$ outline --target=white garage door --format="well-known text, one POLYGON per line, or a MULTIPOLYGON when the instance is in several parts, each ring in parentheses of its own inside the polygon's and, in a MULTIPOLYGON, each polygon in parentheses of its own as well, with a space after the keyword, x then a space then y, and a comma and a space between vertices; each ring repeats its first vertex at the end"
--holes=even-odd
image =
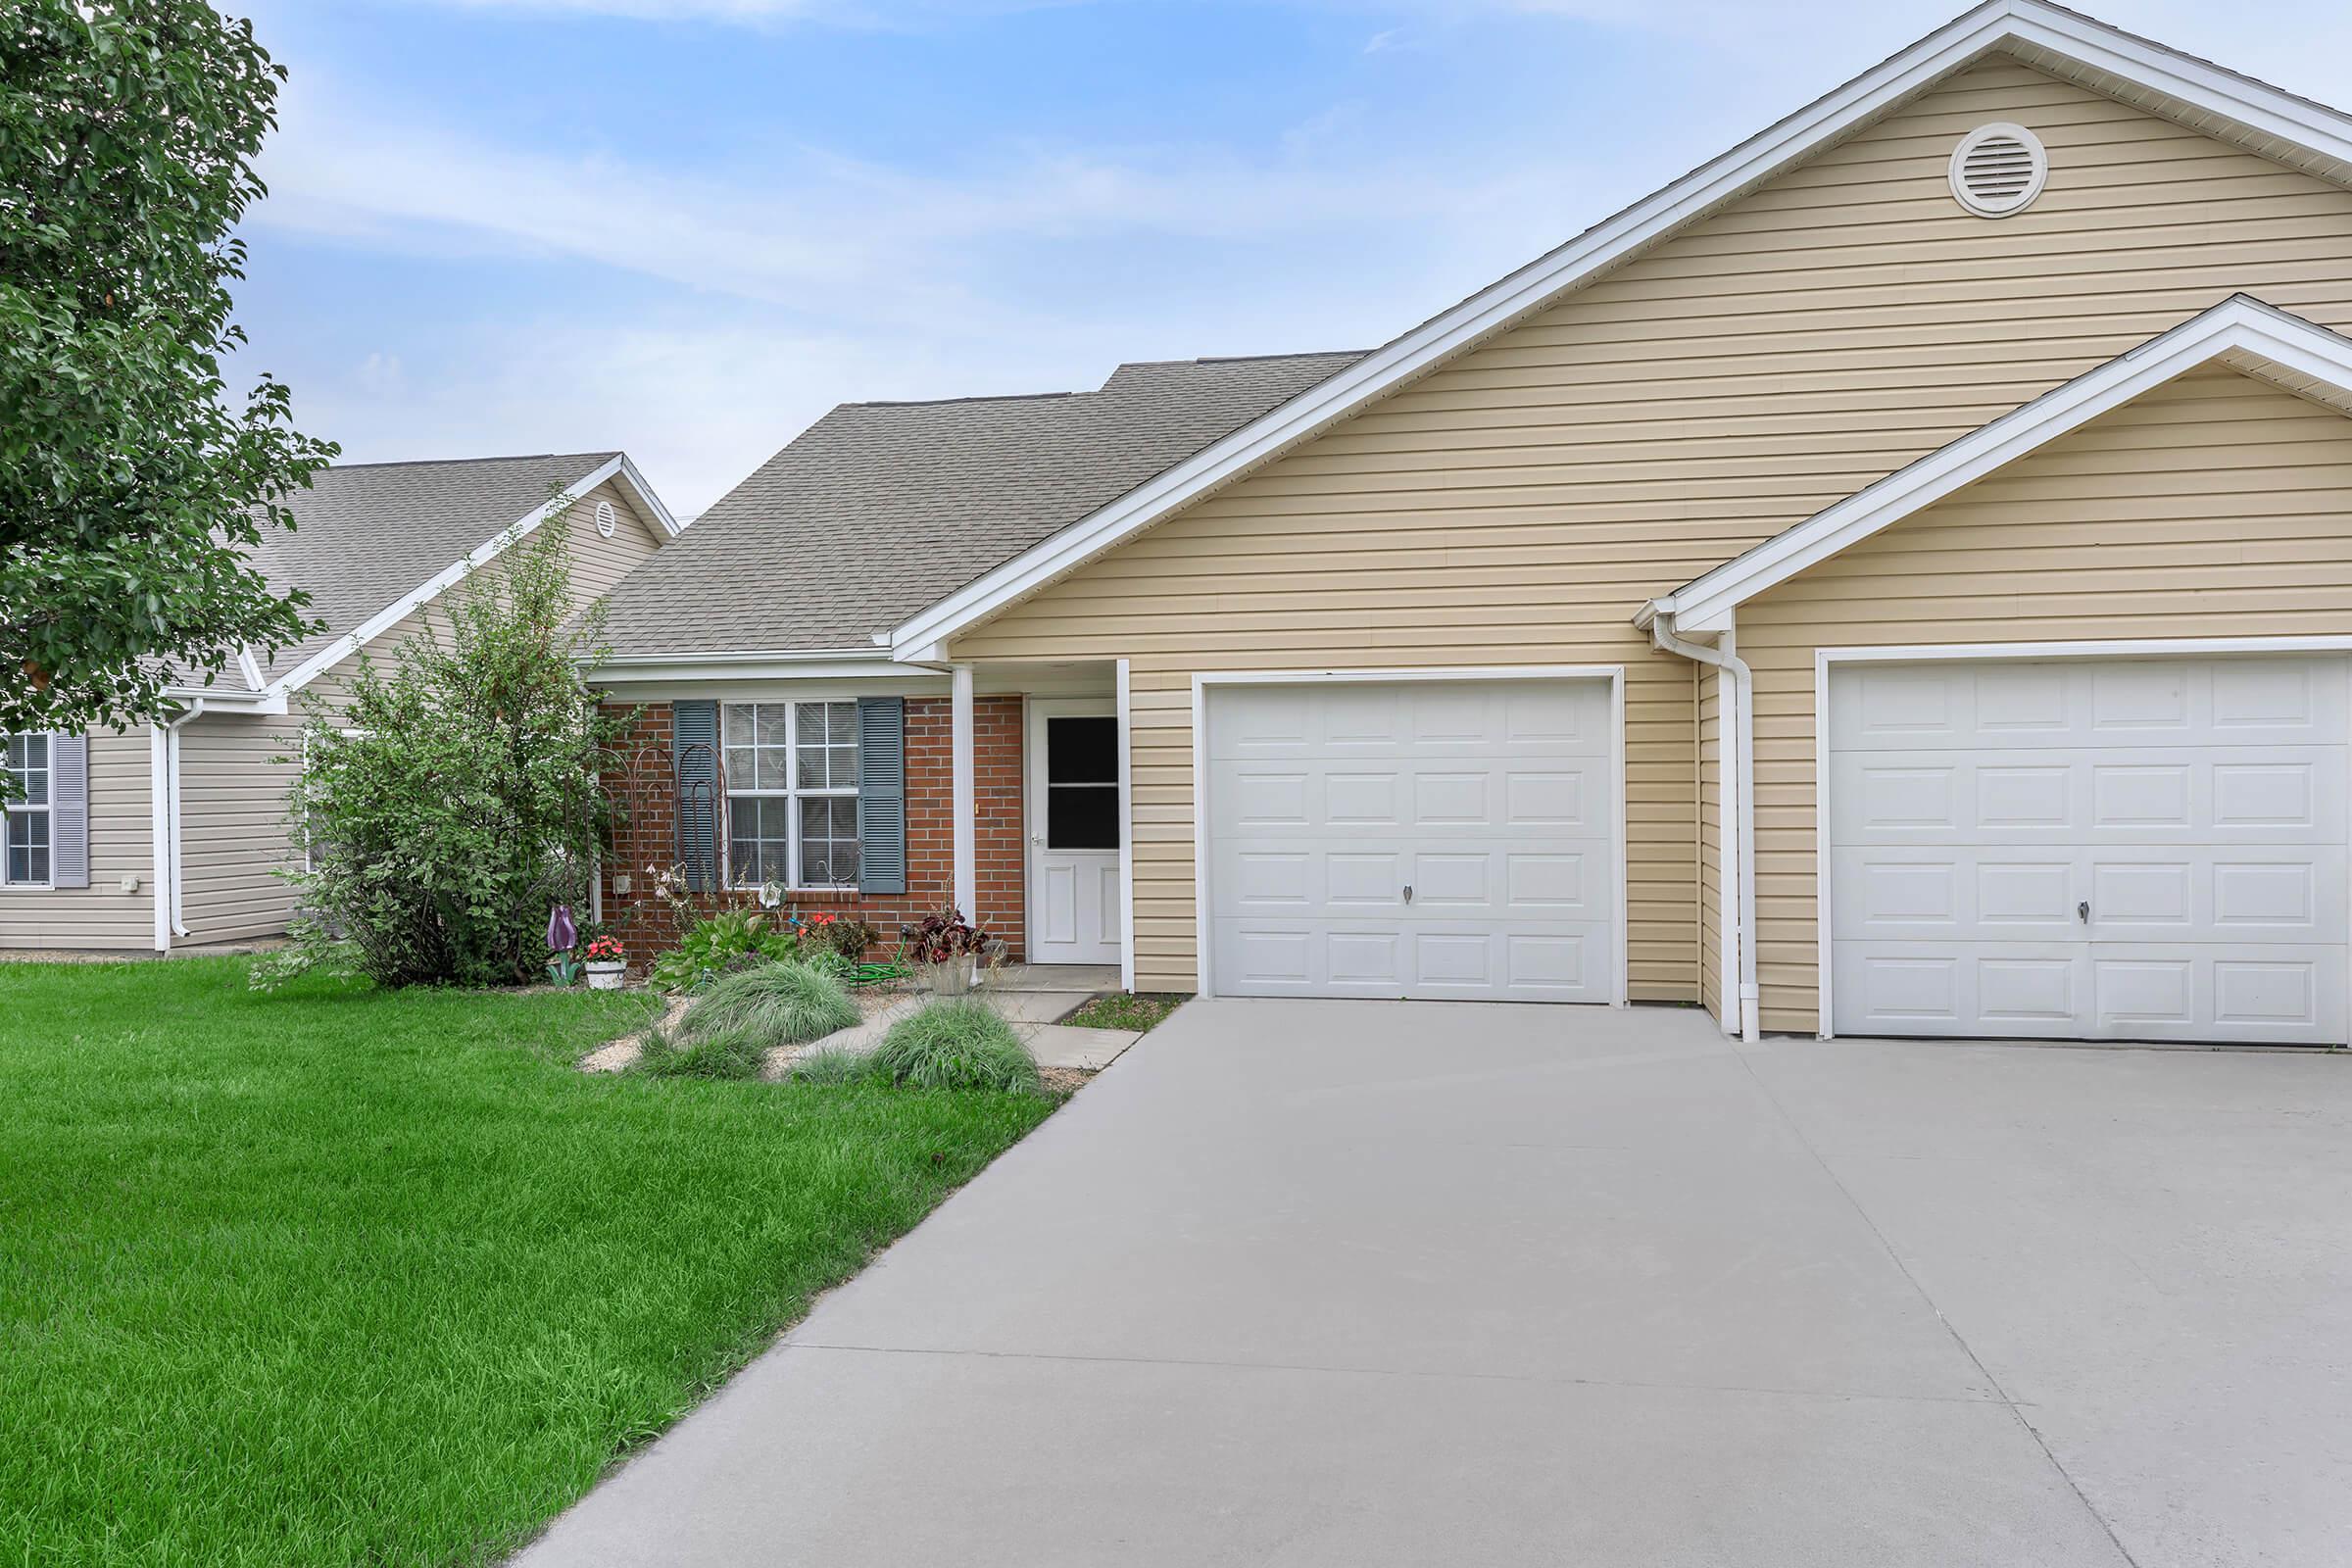
POLYGON ((1205 771, 1211 987, 1221 995, 1328 996, 1608 1003, 1618 998, 1615 722, 1607 679, 1335 684, 1319 682, 1207 688, 1205 771))
POLYGON ((2347 681, 2341 659, 2079 660, 1832 666, 1829 753, 1833 1023, 1838 1033, 2325 1043, 2345 1040, 2347 681))

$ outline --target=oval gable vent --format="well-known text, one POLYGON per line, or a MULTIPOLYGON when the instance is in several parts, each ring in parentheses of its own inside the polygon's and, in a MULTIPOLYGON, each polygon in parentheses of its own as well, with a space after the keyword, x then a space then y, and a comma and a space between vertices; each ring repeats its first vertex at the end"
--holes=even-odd
POLYGON ((2025 209, 2040 193, 2047 176, 2047 152, 2034 133, 2016 123, 1994 122, 1980 127, 1964 137, 1952 155, 1948 176, 1953 194, 1963 207, 1981 217, 2001 218, 2025 209))

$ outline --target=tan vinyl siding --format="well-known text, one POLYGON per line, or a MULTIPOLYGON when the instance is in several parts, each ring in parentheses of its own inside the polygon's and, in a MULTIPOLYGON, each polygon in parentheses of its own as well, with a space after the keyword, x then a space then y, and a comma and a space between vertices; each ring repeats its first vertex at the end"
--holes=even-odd
POLYGON ((1180 989, 1194 984, 1190 677, 1204 668, 1592 663, 1628 665, 1630 979, 1636 999, 1699 998, 1698 770, 1690 664, 1652 653, 1629 621, 1639 606, 1881 476, 2241 289, 2336 327, 2352 325, 2352 193, 1998 58, 1960 74, 1909 106, 957 640, 956 654, 977 660, 1130 657, 1136 693, 1137 931, 1141 985, 1180 989), (1944 163, 1961 134, 1995 118, 2023 122, 2051 149, 2045 194, 2026 212, 1996 222, 1968 216, 1947 194, 1944 163))
POLYGON ((94 731, 88 736, 90 885, 86 888, 49 890, 0 887, 0 949, 152 950, 155 936, 152 866, 151 758, 148 731, 142 728, 125 732, 94 731), (133 893, 122 891, 124 877, 138 879, 133 893))
POLYGON ((572 544, 573 592, 582 603, 608 594, 628 572, 656 552, 662 543, 659 523, 637 512, 616 484, 610 480, 584 495, 569 515, 572 544), (595 512, 599 502, 610 502, 617 513, 614 537, 605 539, 595 525, 595 512))
POLYGON ((300 728, 297 719, 204 713, 181 727, 178 797, 181 852, 181 914, 188 944, 227 942, 283 933, 292 905, 292 890, 277 872, 300 861, 288 832, 285 795, 296 769, 290 759, 299 758, 300 728))
POLYGON ((1767 1028, 1810 1031, 1817 1026, 1815 855, 1815 650, 1828 647, 2352 633, 2352 419, 2229 369, 2182 376, 1759 597, 1739 611, 1740 649, 1756 672, 1759 963, 1767 1028))

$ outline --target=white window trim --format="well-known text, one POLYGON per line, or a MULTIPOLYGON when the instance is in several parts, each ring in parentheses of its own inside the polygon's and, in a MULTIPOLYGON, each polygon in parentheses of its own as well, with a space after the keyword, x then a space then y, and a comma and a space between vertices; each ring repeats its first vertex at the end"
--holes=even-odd
MULTIPOLYGON (((1818 647, 1814 654, 1814 782, 1817 1036, 1836 1039, 1833 1005, 1833 856, 1830 838, 1830 772, 1827 731, 1831 679, 1834 667, 1883 663, 2077 659, 2209 658, 2232 656, 2352 654, 2352 635, 2281 635, 2205 638, 2127 639, 1974 644, 1818 647)), ((1747 803, 1751 818, 1742 831, 1754 832, 1752 799, 1747 803)), ((2352 964, 2346 965, 2346 985, 2352 987, 2352 964)))
POLYGON ((784 880, 784 891, 798 895, 857 893, 858 882, 808 884, 803 875, 803 827, 798 802, 804 799, 858 799, 859 787, 804 788, 798 785, 798 712, 804 703, 851 706, 855 724, 855 699, 844 697, 812 698, 795 696, 777 700, 755 699, 720 703, 717 770, 721 808, 719 858, 722 888, 734 892, 756 892, 768 884, 738 883, 732 862, 732 805, 737 798, 787 801, 788 876, 784 880), (783 789, 733 788, 727 778, 728 710, 782 706, 786 711, 785 753, 787 784, 783 789))
POLYGON ((40 770, 47 778, 46 799, 38 806, 20 803, 12 798, 0 809, 0 890, 19 892, 51 891, 55 889, 56 841, 54 808, 55 767, 54 736, 47 732, 26 732, 22 736, 13 734, 0 737, 0 759, 4 759, 6 743, 21 738, 43 741, 43 763, 40 770), (50 827, 47 848, 50 875, 40 880, 13 880, 8 875, 6 846, 5 818, 41 815, 50 827))
POLYGON ((1195 672, 1191 692, 1196 989, 1202 998, 1215 998, 1211 960, 1207 774, 1207 707, 1210 690, 1228 686, 1264 686, 1296 683, 1369 684, 1438 682, 1588 680, 1607 681, 1610 693, 1613 775, 1615 788, 1613 871, 1618 908, 1615 933, 1616 988, 1609 1005, 1630 1005, 1630 933, 1629 818, 1626 715, 1626 667, 1621 664, 1434 667, 1390 669, 1266 670, 1195 672))

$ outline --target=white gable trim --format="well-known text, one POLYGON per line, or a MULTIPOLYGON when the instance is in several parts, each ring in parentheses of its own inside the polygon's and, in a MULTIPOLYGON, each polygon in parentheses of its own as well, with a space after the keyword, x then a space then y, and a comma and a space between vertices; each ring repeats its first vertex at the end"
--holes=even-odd
POLYGON ((561 507, 572 503, 611 479, 620 483, 634 505, 657 523, 663 543, 684 530, 646 483, 625 454, 614 456, 402 598, 389 605, 263 690, 261 696, 280 703, 421 607, 532 532, 561 507))
POLYGON ((1638 622, 1665 613, 1682 632, 1716 632, 1731 624, 1736 607, 2095 418, 2202 365, 2221 361, 2307 395, 2322 388, 2352 397, 2352 340, 2247 296, 2237 295, 1915 462, 1645 607, 1638 622))
POLYGON ((2064 61, 2092 80, 2125 82, 2233 131, 2249 144, 2343 178, 2352 169, 2352 118, 2038 0, 1988 0, 1898 54, 1667 187, 1430 320, 936 603, 895 628, 890 643, 901 660, 941 660, 947 641, 1421 373, 1544 306, 1639 250, 1726 203, 1988 52, 2006 48, 2045 70, 2064 61))

